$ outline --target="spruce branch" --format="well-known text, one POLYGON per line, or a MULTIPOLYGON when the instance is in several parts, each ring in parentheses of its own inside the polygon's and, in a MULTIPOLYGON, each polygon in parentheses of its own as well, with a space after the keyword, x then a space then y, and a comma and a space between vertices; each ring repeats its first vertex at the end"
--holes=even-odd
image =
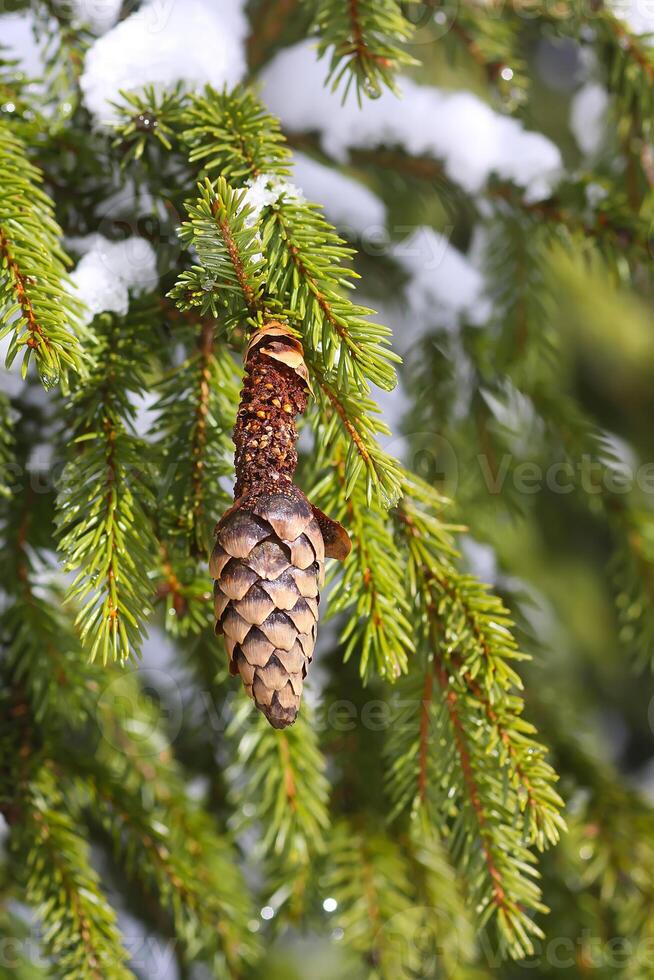
MULTIPOLYGON (((364 394, 370 381, 386 389, 394 387, 396 380, 393 365, 400 360, 390 349, 390 330, 367 319, 372 311, 351 302, 341 291, 356 277, 349 265, 353 253, 324 218, 317 207, 301 199, 289 184, 273 182, 278 200, 263 209, 260 220, 261 234, 268 265, 267 292, 302 319, 304 348, 323 362, 326 371, 336 366, 341 382, 352 379, 364 394)), ((233 94, 218 96, 209 90, 203 98, 193 100, 189 112, 193 123, 183 135, 189 146, 191 161, 203 162, 208 172, 216 170, 241 186, 259 177, 284 178, 289 174, 289 156, 277 119, 268 114, 251 93, 238 89, 233 94)))
POLYGON ((155 590, 155 600, 165 602, 165 629, 177 638, 206 631, 212 621, 211 594, 204 569, 198 565, 197 559, 180 557, 176 550, 173 556, 165 545, 160 545, 161 562, 155 590))
POLYGON ((251 15, 251 30, 247 43, 248 63, 251 70, 257 70, 277 48, 290 24, 300 18, 305 22, 306 18, 303 3, 299 0, 260 0, 251 15))
POLYGON ((357 305, 341 293, 355 275, 348 266, 353 253, 324 218, 317 207, 300 199, 294 194, 282 193, 275 204, 263 212, 261 224, 269 269, 268 289, 295 311, 302 321, 305 343, 311 352, 319 355, 327 371, 335 369, 340 383, 350 382, 365 394, 371 383, 390 391, 396 384, 394 364, 401 360, 390 348, 390 329, 369 320, 372 310, 357 305))
POLYGON ((533 937, 542 935, 528 911, 545 911, 536 882, 532 844, 541 849, 557 841, 564 824, 560 814, 562 802, 553 787, 556 777, 545 757, 545 750, 533 738, 536 729, 522 719, 521 681, 511 662, 523 658, 510 632, 511 622, 500 602, 470 577, 459 574, 450 561, 451 545, 437 517, 428 509, 428 495, 414 484, 419 499, 404 498, 398 514, 409 548, 410 580, 415 584, 419 598, 422 670, 415 666, 396 696, 401 714, 389 744, 389 786, 396 814, 410 806, 414 815, 425 810, 436 827, 445 819, 450 824, 446 840, 469 891, 479 905, 483 924, 493 917, 507 952, 520 957, 533 949, 533 937))
POLYGON ((192 95, 184 115, 186 122, 181 138, 189 153, 189 161, 193 164, 200 164, 210 176, 217 172, 234 185, 240 185, 265 173, 282 177, 289 175, 290 153, 285 143, 278 120, 267 111, 260 100, 247 88, 238 87, 230 92, 218 92, 208 86, 204 93, 192 95))
POLYGON ((208 553, 210 533, 217 515, 228 506, 229 496, 221 489, 220 480, 232 472, 232 448, 230 434, 235 420, 238 401, 236 366, 225 343, 215 338, 216 325, 212 319, 204 319, 187 331, 189 353, 182 363, 168 371, 159 385, 159 399, 154 408, 158 414, 154 430, 162 449, 161 471, 164 476, 163 498, 159 508, 159 522, 162 536, 174 550, 174 557, 204 557, 208 553))
POLYGON ((182 311, 199 307, 202 314, 209 313, 215 317, 223 313, 229 326, 236 326, 255 316, 260 304, 260 296, 263 286, 263 261, 252 209, 247 203, 245 191, 234 191, 223 177, 219 177, 214 186, 208 178, 199 188, 200 196, 196 203, 187 205, 190 220, 182 225, 180 233, 184 245, 195 247, 200 264, 181 275, 170 295, 182 311))
POLYGON ((25 699, 36 722, 57 726, 61 717, 79 718, 88 712, 92 696, 89 672, 83 669, 78 646, 70 631, 69 624, 56 605, 62 598, 55 593, 45 599, 36 595, 30 587, 16 597, 13 604, 0 615, 0 630, 4 651, 4 666, 12 683, 21 685, 25 699))
POLYGON ((128 673, 115 678, 111 698, 98 700, 98 714, 104 738, 99 743, 94 764, 79 756, 74 761, 83 778, 77 785, 79 797, 91 822, 98 821, 110 837, 130 876, 173 918, 176 935, 183 941, 188 961, 202 960, 220 975, 239 976, 243 967, 254 960, 259 947, 249 928, 254 909, 229 841, 219 833, 212 819, 188 794, 184 778, 174 760, 157 712, 139 690, 137 675, 128 673))
POLYGON ((52 203, 40 186, 41 174, 28 160, 24 146, 4 122, 0 122, 0 292, 0 338, 11 335, 5 363, 10 367, 17 355, 22 354, 21 374, 26 375, 30 361, 34 357, 42 382, 48 386, 65 379, 69 370, 78 370, 80 366, 79 343, 72 329, 79 319, 79 306, 67 291, 69 287, 65 271, 68 260, 60 245, 61 231, 55 221, 52 203))
POLYGON ((182 227, 182 240, 195 248, 202 263, 181 275, 171 295, 182 311, 197 307, 214 315, 226 315, 228 326, 263 317, 281 307, 301 329, 307 361, 329 405, 329 414, 335 411, 360 457, 348 456, 348 484, 354 483, 361 465, 365 465, 369 496, 374 489, 387 503, 399 498, 400 482, 396 465, 378 446, 373 435, 384 431, 374 419, 375 407, 368 397, 370 382, 388 389, 395 385, 394 363, 400 359, 389 349, 390 331, 366 319, 372 311, 355 305, 340 292, 354 274, 343 265, 353 254, 313 205, 300 200, 292 187, 282 181, 289 171, 289 156, 278 122, 247 89, 219 94, 209 88, 202 97, 193 96, 184 112, 192 123, 180 133, 180 140, 188 149, 191 162, 202 162, 207 173, 220 172, 216 185, 205 179, 198 203, 189 206, 190 221, 182 227), (271 180, 277 201, 258 214, 249 206, 247 190, 235 190, 223 179, 225 175, 243 188, 256 179, 271 180), (348 390, 355 384, 358 393, 348 390))
MULTIPOLYGON (((350 493, 346 494, 346 447, 341 439, 336 450, 328 456, 329 471, 314 489, 312 496, 320 506, 346 526, 354 542, 353 557, 345 566, 329 594, 329 615, 349 614, 340 637, 345 662, 355 654, 359 659, 359 670, 362 678, 368 679, 375 674, 393 681, 407 670, 409 660, 415 651, 412 626, 410 621, 411 601, 403 566, 397 559, 392 522, 383 510, 372 505, 366 494, 365 484, 361 479, 355 482, 350 493)), ((328 444, 323 431, 318 430, 317 438, 323 445, 328 444)))
MULTIPOLYGON (((372 311, 351 302, 341 291, 355 276, 349 266, 352 253, 315 206, 302 200, 292 188, 282 182, 275 186, 279 192, 275 203, 263 209, 260 221, 261 236, 268 261, 267 292, 296 314, 302 321, 304 347, 322 360, 327 371, 336 365, 341 380, 352 378, 362 392, 367 392, 370 382, 389 390, 396 382, 393 364, 400 360, 390 349, 390 330, 367 319, 372 311)), ((193 100, 189 112, 194 124, 185 131, 183 139, 189 144, 191 161, 203 162, 207 172, 218 170, 232 182, 242 185, 257 178, 284 178, 289 172, 288 154, 276 119, 268 114, 250 93, 237 90, 233 95, 219 97, 209 90, 204 98, 193 100)))
POLYGON ((0 643, 2 650, 2 668, 7 688, 21 690, 21 699, 35 723, 56 729, 62 717, 77 721, 90 709, 90 671, 82 666, 78 643, 61 608, 62 598, 57 587, 39 580, 38 570, 42 563, 42 542, 51 543, 52 497, 44 494, 40 499, 29 487, 34 474, 26 465, 33 445, 31 439, 26 439, 24 420, 19 418, 15 442, 15 467, 27 486, 0 501, 0 565, 2 569, 2 587, 11 598, 0 613, 0 643))
POLYGON ((360 103, 362 95, 378 98, 385 86, 395 92, 394 74, 417 63, 402 46, 414 32, 411 23, 404 15, 398 0, 316 0, 315 28, 320 37, 318 48, 319 55, 329 55, 329 70, 327 81, 335 91, 343 84, 343 99, 346 99, 353 84, 360 103))
POLYGON ((254 718, 249 703, 243 699, 226 731, 236 754, 230 774, 233 802, 239 815, 236 827, 237 832, 243 832, 253 824, 259 824, 261 853, 270 855, 274 866, 287 878, 325 849, 325 834, 329 824, 327 809, 328 785, 324 774, 325 762, 318 745, 317 737, 305 710, 293 726, 278 732, 271 728, 263 717, 254 718))
POLYGON ((410 876, 416 892, 416 913, 411 915, 410 922, 415 927, 417 952, 424 952, 431 957, 435 955, 444 976, 482 979, 485 975, 480 968, 474 966, 477 956, 474 937, 473 918, 440 832, 430 822, 424 807, 416 816, 403 843, 403 848, 410 862, 410 876), (431 938, 429 943, 424 942, 425 935, 431 938))
POLYGON ((390 436, 390 430, 379 417, 379 409, 375 402, 367 396, 353 393, 347 386, 340 385, 337 378, 325 372, 314 361, 308 360, 311 371, 318 381, 319 415, 319 436, 322 455, 327 456, 329 452, 334 458, 342 446, 345 461, 344 490, 346 496, 350 495, 359 480, 364 484, 367 504, 372 507, 373 499, 384 509, 396 502, 400 495, 402 483, 402 472, 399 462, 381 448, 377 436, 390 436))
POLYGON ((558 768, 574 789, 570 809, 569 829, 556 853, 557 862, 556 875, 564 874, 576 893, 582 890, 589 900, 590 909, 596 911, 595 935, 618 935, 629 937, 633 953, 624 964, 624 976, 630 980, 645 980, 648 968, 648 951, 652 933, 652 888, 654 861, 652 838, 654 830, 654 811, 642 794, 601 754, 594 749, 588 740, 577 736, 579 714, 577 705, 568 702, 546 705, 541 702, 542 719, 552 731, 552 742, 558 768))
POLYGON ((109 659, 124 661, 140 647, 143 619, 150 612, 153 587, 150 578, 157 554, 150 515, 154 501, 152 477, 142 443, 133 430, 135 410, 130 398, 145 388, 144 368, 149 351, 149 325, 145 310, 136 307, 122 320, 106 314, 96 320, 97 336, 89 355, 94 359, 87 381, 69 399, 71 454, 63 474, 59 493, 57 522, 59 546, 67 568, 77 572, 67 597, 79 607, 76 621, 91 658, 99 656, 105 665, 109 659))
POLYGON ((54 107, 54 118, 59 125, 69 117, 79 104, 81 96, 79 80, 84 68, 84 57, 93 37, 86 28, 76 23, 68 5, 57 0, 39 0, 34 5, 36 35, 43 46, 44 77, 46 94, 45 101, 54 107))
MULTIPOLYGON (((235 191, 220 177, 215 186, 206 180, 198 206, 189 206, 191 220, 181 228, 184 241, 195 248, 203 264, 181 275, 171 295, 182 309, 198 306, 216 316, 221 309, 228 326, 265 319, 278 304, 291 307, 290 322, 301 321, 304 327, 310 315, 298 296, 300 291, 293 288, 290 269, 284 270, 284 283, 276 282, 268 260, 280 253, 277 245, 266 232, 265 224, 261 224, 261 239, 244 191, 235 191)), ((308 339, 307 363, 317 382, 325 413, 338 419, 354 449, 347 457, 348 493, 363 467, 365 471, 368 497, 375 491, 383 501, 395 501, 401 491, 398 464, 378 446, 375 436, 388 431, 375 419, 376 407, 367 394, 368 386, 361 373, 359 361, 369 364, 368 372, 381 382, 376 366, 386 347, 362 340, 355 344, 347 332, 348 343, 356 353, 346 358, 345 346, 331 347, 328 355, 324 329, 319 340, 311 331, 308 339), (325 368, 325 361, 339 360, 336 369, 325 368), (344 366, 347 362, 354 366, 350 376, 344 366), (352 382, 358 387, 356 393, 349 389, 352 382)), ((365 323, 366 332, 387 342, 388 329, 365 323)), ((332 428, 330 438, 336 435, 332 428)))
POLYGON ((120 148, 132 159, 136 161, 140 160, 154 139, 164 151, 170 152, 175 144, 184 115, 187 97, 180 84, 170 91, 162 91, 150 85, 146 85, 141 91, 121 91, 121 102, 112 104, 120 120, 116 125, 116 134, 114 145, 120 148))
MULTIPOLYGON (((537 234, 542 239, 549 234, 551 241, 567 240, 571 237, 593 239, 607 259, 617 268, 626 255, 634 270, 648 260, 650 224, 645 208, 642 214, 635 213, 622 191, 611 188, 611 194, 603 195, 589 207, 587 182, 561 183, 554 194, 544 200, 532 201, 525 198, 523 193, 512 185, 494 178, 483 191, 483 199, 489 204, 482 208, 468 197, 464 198, 460 189, 447 176, 440 161, 426 155, 412 155, 401 149, 383 147, 372 150, 353 148, 350 155, 352 162, 380 174, 386 180, 389 172, 411 183, 443 185, 443 193, 455 198, 459 207, 468 212, 470 220, 484 221, 493 235, 503 226, 513 226, 516 236, 521 232, 529 242, 530 234, 537 234), (489 205, 492 209, 492 222, 489 222, 489 205)), ((292 145, 302 144, 306 137, 295 135, 290 137, 292 145)))
POLYGON ((44 927, 44 942, 52 964, 52 975, 64 980, 125 980, 133 976, 125 965, 127 954, 122 945, 116 926, 115 913, 100 890, 98 877, 90 864, 86 845, 79 833, 76 820, 67 810, 53 770, 45 764, 31 782, 21 806, 21 818, 12 829, 11 847, 14 860, 22 865, 27 881, 26 890, 27 898, 35 907, 44 927))
POLYGON ((344 942, 361 955, 371 969, 369 976, 383 980, 390 980, 408 969, 425 968, 420 961, 419 949, 412 949, 410 938, 422 925, 417 919, 409 864, 398 845, 390 836, 378 831, 364 833, 351 822, 344 819, 335 826, 330 837, 327 876, 329 892, 338 902, 337 920, 344 933, 344 942), (412 954, 417 956, 417 962, 411 960, 412 954))
POLYGON ((0 392, 0 498, 9 498, 11 494, 11 470, 14 458, 13 454, 12 417, 12 408, 9 400, 4 394, 0 392))
MULTIPOLYGON (((514 108, 524 100, 529 84, 525 61, 521 49, 521 34, 509 18, 489 18, 483 16, 483 9, 477 5, 465 3, 460 5, 442 5, 452 29, 450 34, 464 49, 472 61, 480 68, 487 80, 503 97, 510 108, 514 108), (511 68, 507 78, 505 68, 511 68)), ((427 0, 429 6, 437 10, 442 9, 438 0, 427 0)))

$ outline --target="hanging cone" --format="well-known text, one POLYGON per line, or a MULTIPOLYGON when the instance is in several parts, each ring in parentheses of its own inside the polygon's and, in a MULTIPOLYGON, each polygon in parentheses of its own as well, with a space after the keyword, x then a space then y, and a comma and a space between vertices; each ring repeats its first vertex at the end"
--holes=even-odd
POLYGON ((308 391, 308 377, 301 344, 276 322, 255 333, 246 353, 246 376, 234 436, 236 448, 236 501, 216 527, 216 542, 209 565, 214 581, 216 632, 224 633, 232 674, 240 674, 248 693, 275 728, 284 728, 293 723, 298 715, 304 679, 313 656, 317 631, 319 590, 324 581, 324 557, 346 558, 351 546, 346 530, 309 503, 303 492, 291 482, 297 464, 295 415, 305 410, 308 391))

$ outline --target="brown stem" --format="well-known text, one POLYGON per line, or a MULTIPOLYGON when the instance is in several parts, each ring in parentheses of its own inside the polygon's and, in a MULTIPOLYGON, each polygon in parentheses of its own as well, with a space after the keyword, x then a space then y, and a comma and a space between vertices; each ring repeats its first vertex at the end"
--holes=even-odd
POLYGON ((4 231, 0 227, 0 253, 15 285, 17 298, 31 334, 26 341, 28 347, 35 349, 42 345, 49 349, 51 345, 38 322, 26 288, 26 278, 22 273, 18 264, 11 251, 9 241, 4 231))
MULTIPOLYGON (((307 408, 307 387, 297 370, 282 360, 271 357, 265 352, 276 339, 265 332, 257 335, 246 357, 245 378, 233 438, 235 446, 236 499, 256 488, 258 492, 278 489, 281 484, 291 484, 297 464, 297 433, 295 417, 307 408)), ((289 356, 301 354, 301 345, 289 334, 284 334, 282 345, 289 356)), ((268 329, 283 331, 282 325, 270 323, 268 329)))
POLYGON ((320 379, 319 383, 321 388, 328 398, 339 416, 344 427, 352 439, 356 447, 359 454, 368 466, 371 461, 370 456, 361 436, 357 429, 348 416, 347 410, 330 386, 320 379))
POLYGON ((229 224, 218 216, 221 201, 217 198, 212 205, 212 212, 215 218, 231 260, 240 287, 248 307, 251 312, 255 311, 257 305, 255 293, 248 281, 245 268, 230 229, 229 224))
POLYGON ((259 8, 252 21, 252 30, 247 42, 248 64, 252 70, 258 69, 263 63, 269 50, 278 40, 282 34, 290 16, 298 6, 298 0, 266 0, 259 8))
POLYGON ((492 883, 492 901, 499 908, 506 908, 506 896, 500 872, 495 863, 490 835, 487 829, 487 817, 481 800, 465 738, 465 734, 458 710, 458 696, 449 686, 449 679, 446 671, 435 650, 434 655, 434 671, 445 697, 445 702, 454 733, 454 737, 469 800, 475 815, 480 837, 482 854, 492 883))
POLYGON ((279 751, 283 769, 284 788, 287 802, 293 811, 297 811, 296 787, 295 778, 291 761, 287 737, 282 735, 278 740, 279 751))
POLYGON ((352 38, 357 58, 360 62, 365 56, 366 52, 366 48, 359 16, 358 0, 348 0, 347 6, 352 32, 352 38))
POLYGON ((429 720, 429 711, 432 700, 433 688, 433 672, 428 668, 425 673, 421 709, 419 743, 420 747, 419 758, 419 766, 418 789, 420 801, 424 803, 427 795, 428 777, 429 720))

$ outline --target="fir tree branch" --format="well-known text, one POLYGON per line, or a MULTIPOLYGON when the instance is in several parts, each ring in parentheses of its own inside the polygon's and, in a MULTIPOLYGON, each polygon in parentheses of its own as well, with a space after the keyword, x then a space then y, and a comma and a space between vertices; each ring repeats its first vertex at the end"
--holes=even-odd
POLYGON ((93 38, 91 34, 85 27, 75 24, 72 12, 66 7, 70 6, 58 0, 39 0, 34 6, 35 10, 37 36, 43 45, 44 77, 46 84, 46 100, 55 106, 55 117, 62 121, 66 119, 78 105, 80 100, 79 80, 84 68, 84 60, 86 52, 93 38))
POLYGON ((234 191, 223 177, 219 177, 214 186, 208 179, 199 187, 200 195, 198 202, 187 206, 190 220, 183 225, 180 232, 183 242, 196 248, 200 264, 182 274, 170 295, 182 310, 200 307, 201 313, 216 316, 222 313, 231 327, 239 325, 255 316, 260 306, 260 296, 263 286, 263 263, 252 209, 248 206, 245 191, 234 191))
POLYGON ((370 976, 384 980, 390 980, 408 969, 416 970, 416 975, 421 975, 420 948, 411 948, 411 937, 421 927, 416 915, 408 862, 394 840, 379 831, 368 831, 364 833, 351 822, 342 821, 334 828, 330 840, 327 879, 329 892, 338 902, 337 921, 344 933, 344 942, 362 956, 371 969, 370 976), (411 961, 412 953, 416 960, 411 961))
MULTIPOLYGON (((395 385, 395 374, 392 364, 400 360, 389 349, 391 331, 366 319, 371 311, 357 306, 341 294, 341 287, 355 275, 348 267, 352 253, 315 206, 302 200, 283 183, 275 186, 278 191, 276 204, 264 208, 261 219, 262 238, 268 261, 267 292, 298 313, 303 320, 305 345, 331 369, 338 360, 339 379, 352 378, 365 392, 369 381, 388 389, 395 385)), ((190 161, 203 162, 208 172, 218 170, 232 181, 241 184, 266 176, 283 178, 289 171, 289 153, 283 142, 278 120, 271 116, 251 94, 241 90, 219 97, 209 90, 204 98, 192 100, 189 113, 193 123, 182 136, 191 149, 190 161)))
POLYGON ((417 954, 424 953, 429 958, 422 969, 428 969, 435 959, 444 976, 467 978, 482 980, 486 975, 482 969, 474 965, 477 958, 471 914, 440 834, 431 824, 424 807, 416 815, 403 846, 410 863, 410 878, 416 891, 416 911, 409 920, 415 931, 417 954), (424 936, 429 936, 430 942, 425 942, 424 936))
POLYGON ((326 370, 331 370, 336 363, 339 381, 343 384, 347 379, 363 392, 369 391, 369 381, 389 391, 396 385, 396 377, 393 362, 399 362, 399 357, 390 350, 390 330, 370 321, 371 310, 356 305, 341 293, 341 287, 355 275, 346 265, 353 254, 315 207, 290 194, 281 193, 275 206, 264 210, 262 217, 262 238, 267 251, 269 271, 268 289, 289 305, 303 321, 303 336, 310 350, 321 357, 326 370))
POLYGON ((208 86, 203 95, 193 94, 184 115, 187 122, 181 137, 184 145, 189 148, 189 162, 202 165, 209 175, 217 172, 232 184, 241 184, 265 173, 282 177, 288 175, 290 155, 276 117, 269 114, 261 102, 250 90, 238 87, 231 92, 220 93, 208 86))
POLYGON ((325 849, 325 836, 329 823, 327 808, 328 785, 324 774, 325 762, 318 745, 317 737, 305 710, 294 726, 281 732, 274 731, 263 718, 253 719, 250 705, 243 698, 227 730, 228 737, 234 749, 234 763, 229 773, 232 801, 238 813, 237 832, 243 832, 254 823, 259 825, 261 834, 259 848, 279 877, 288 882, 325 849))
POLYGON ((91 658, 125 660, 140 647, 142 620, 151 608, 152 585, 148 574, 155 564, 157 551, 149 515, 153 502, 151 476, 141 441, 133 432, 134 409, 129 396, 145 388, 144 371, 148 350, 149 325, 144 310, 136 308, 126 318, 118 319, 105 315, 97 321, 97 340, 91 352, 94 361, 87 382, 70 399, 72 455, 62 475, 57 517, 59 545, 68 569, 78 571, 68 593, 69 600, 81 605, 76 619, 83 642, 87 643, 91 658))
POLYGON ((310 370, 318 382, 318 394, 320 398, 320 448, 323 456, 336 453, 339 442, 344 445, 345 470, 344 479, 344 492, 348 497, 358 481, 363 479, 367 504, 372 507, 373 494, 381 506, 385 507, 396 502, 401 492, 402 472, 399 463, 381 448, 376 436, 391 434, 384 422, 378 418, 379 409, 372 399, 349 391, 347 387, 339 384, 337 379, 323 372, 320 366, 309 359, 310 370))
POLYGON ((211 530, 217 517, 228 505, 229 497, 220 487, 220 479, 232 473, 232 448, 230 434, 235 420, 238 401, 235 364, 226 345, 215 339, 215 322, 209 318, 182 333, 191 346, 188 358, 165 374, 159 386, 159 400, 155 406, 158 416, 154 431, 161 445, 163 457, 161 467, 165 482, 159 512, 160 533, 168 541, 176 560, 180 557, 206 557, 211 530))
MULTIPOLYGON (((399 360, 389 349, 389 330, 366 320, 370 310, 356 306, 339 293, 348 271, 340 267, 352 253, 312 205, 299 201, 289 185, 275 184, 277 204, 265 208, 260 219, 261 242, 257 234, 254 212, 248 206, 247 192, 232 190, 220 177, 215 187, 208 181, 204 184, 200 201, 190 209, 191 220, 182 229, 183 242, 194 245, 203 263, 181 276, 171 295, 182 310, 198 307, 215 315, 226 312, 229 326, 275 309, 276 304, 291 311, 291 319, 300 321, 308 361, 323 391, 340 418, 366 468, 369 495, 375 488, 387 502, 396 500, 401 489, 393 461, 381 452, 371 435, 382 430, 369 415, 376 410, 367 397, 370 381, 388 389, 396 383, 392 362, 399 360), (259 260, 262 245, 267 259, 265 271, 259 260), (354 382, 359 395, 345 394, 354 382), (364 402, 368 416, 360 409, 364 402), (265 279, 266 295, 261 292, 265 279)), ((189 147, 191 162, 202 162, 207 172, 217 171, 242 185, 258 178, 283 178, 289 171, 288 156, 278 123, 249 92, 240 89, 220 95, 209 88, 203 97, 191 97, 187 113, 192 124, 181 133, 180 140, 189 147)), ((348 483, 356 478, 360 464, 348 457, 348 483)))
POLYGON ((14 464, 12 426, 12 411, 10 401, 4 394, 0 392, 0 498, 9 498, 11 494, 11 470, 14 464))
POLYGON ((14 859, 23 865, 27 876, 27 898, 36 908, 45 928, 44 941, 52 962, 53 976, 68 980, 125 980, 133 975, 124 965, 127 957, 116 928, 115 914, 98 888, 98 876, 89 864, 86 846, 64 804, 53 774, 47 767, 43 767, 29 787, 29 793, 21 809, 21 820, 12 828, 11 843, 14 859))
POLYGON ((65 271, 68 260, 59 243, 62 234, 54 219, 52 203, 40 187, 41 175, 26 157, 25 148, 4 123, 0 122, 0 295, 0 338, 12 334, 5 362, 9 367, 18 354, 22 352, 22 372, 25 377, 31 358, 35 358, 40 376, 46 386, 65 379, 68 369, 79 370, 80 354, 78 341, 72 330, 79 317, 79 305, 67 294, 68 284, 65 271))
POLYGON ((379 96, 384 86, 395 91, 394 74, 406 67, 418 63, 400 46, 412 36, 412 25, 405 17, 397 0, 316 0, 315 28, 321 34, 318 49, 320 56, 329 55, 329 70, 327 81, 334 91, 344 82, 343 99, 347 97, 353 83, 356 88, 357 97, 360 102, 362 94, 374 98, 379 96))
MULTIPOLYGON (((340 637, 344 662, 355 654, 359 657, 359 670, 362 677, 368 680, 374 673, 393 681, 406 671, 408 662, 414 651, 413 628, 409 619, 411 604, 402 565, 397 559, 392 524, 386 513, 372 506, 366 496, 364 483, 360 480, 355 483, 350 494, 346 495, 345 447, 341 441, 329 458, 329 472, 313 490, 312 497, 320 507, 340 521, 348 530, 355 542, 353 558, 346 563, 343 574, 337 578, 329 594, 329 616, 349 613, 340 637)), ((319 430, 316 438, 324 446, 323 433, 319 430)))
POLYGON ((86 802, 92 820, 98 820, 113 840, 117 853, 127 865, 131 875, 172 915, 176 934, 184 941, 189 959, 207 962, 224 976, 240 977, 242 965, 254 958, 255 940, 248 938, 247 918, 252 912, 241 876, 233 865, 224 845, 202 815, 178 796, 165 808, 158 802, 148 805, 144 797, 136 792, 126 793, 123 783, 104 774, 100 780, 89 774, 84 788, 89 792, 86 802), (190 840, 193 854, 192 861, 183 857, 190 840))
POLYGON ((51 587, 44 593, 43 581, 35 590, 40 539, 43 534, 43 517, 47 520, 49 537, 51 517, 51 498, 39 499, 30 488, 32 473, 27 466, 32 441, 25 441, 24 424, 22 418, 16 436, 16 466, 27 486, 4 501, 1 497, 0 524, 1 530, 0 565, 3 569, 2 586, 12 598, 0 612, 0 643, 2 647, 2 666, 6 683, 12 688, 20 688, 21 698, 35 723, 56 729, 62 716, 75 721, 89 711, 90 696, 89 669, 83 667, 79 646, 61 609, 61 595, 51 587))
POLYGON ((201 633, 211 627, 213 621, 211 600, 212 596, 204 567, 194 558, 186 558, 170 554, 166 546, 162 545, 160 549, 161 557, 160 575, 155 590, 156 600, 165 600, 165 626, 167 631, 178 637, 201 633))
MULTIPOLYGON (((184 242, 194 245, 203 264, 181 275, 171 295, 182 309, 198 306, 216 316, 221 308, 230 326, 270 314, 277 302, 293 304, 293 320, 299 317, 305 325, 312 320, 301 296, 303 290, 294 288, 292 270, 283 269, 283 282, 279 283, 260 252, 262 246, 245 191, 235 192, 219 177, 215 187, 207 180, 199 204, 188 209, 192 219, 182 229, 184 242), (263 282, 273 301, 262 295, 263 282)), ((366 394, 367 386, 360 364, 366 363, 369 375, 380 382, 384 379, 377 372, 378 357, 386 356, 386 348, 376 343, 352 340, 352 320, 339 336, 347 338, 347 344, 328 347, 324 333, 318 338, 313 327, 308 339, 307 363, 354 445, 359 458, 348 455, 348 491, 364 465, 369 497, 374 490, 387 502, 397 499, 400 484, 397 464, 376 445, 375 434, 386 430, 373 418, 376 408, 366 394), (352 381, 357 385, 358 394, 351 393, 346 389, 352 381), (338 358, 336 371, 324 367, 338 358), (346 358, 345 349, 355 352, 346 358)), ((263 223, 262 234, 265 255, 275 257, 285 245, 277 246, 275 229, 269 226, 269 235, 263 223)), ((361 329, 387 343, 388 329, 361 321, 361 329)), ((327 305, 330 316, 335 315, 333 306, 327 305)), ((271 218, 279 211, 271 209, 271 218)), ((350 305, 350 310, 361 310, 350 305)))
POLYGON ((562 802, 553 787, 556 776, 545 759, 545 750, 531 737, 536 730, 521 718, 522 702, 516 692, 522 684, 510 661, 522 658, 509 631, 510 622, 500 603, 471 579, 456 572, 450 561, 451 546, 438 519, 405 497, 398 515, 405 532, 410 558, 410 577, 419 594, 424 666, 421 673, 414 668, 396 696, 402 711, 389 745, 390 770, 389 783, 396 814, 410 804, 414 813, 426 812, 436 827, 447 813, 452 821, 446 840, 475 902, 480 903, 483 923, 493 917, 508 953, 520 957, 533 948, 532 937, 542 934, 525 910, 545 911, 533 877, 535 860, 526 843, 541 849, 556 841, 564 825, 559 812, 562 802), (478 840, 479 852, 470 851, 470 833, 478 840))
POLYGON ((98 820, 109 834, 130 875, 172 915, 176 934, 184 943, 189 961, 201 959, 221 975, 240 976, 244 966, 255 959, 258 944, 248 928, 254 910, 229 842, 219 834, 210 817, 188 795, 183 776, 176 765, 153 704, 143 697, 138 685, 138 674, 122 674, 114 679, 111 698, 101 698, 96 705, 103 736, 92 762, 80 754, 75 755, 73 773, 82 773, 76 791, 92 822, 98 820))
MULTIPOLYGON (((542 201, 529 201, 510 184, 494 180, 482 192, 494 209, 493 223, 510 224, 517 230, 522 224, 527 240, 532 232, 547 234, 542 222, 549 224, 549 233, 553 239, 568 233, 574 236, 581 236, 595 240, 606 256, 623 256, 626 248, 631 264, 645 262, 649 253, 649 222, 646 215, 636 215, 623 196, 612 194, 599 200, 590 212, 586 193, 579 195, 579 186, 562 184, 554 195, 542 201)), ((449 195, 461 193, 447 178, 439 161, 429 156, 411 155, 398 149, 377 148, 373 151, 356 148, 351 150, 350 157, 354 163, 383 172, 391 171, 411 180, 426 182, 432 185, 445 183, 449 195)), ((488 216, 486 211, 482 212, 470 198, 461 201, 461 207, 471 210, 471 217, 481 221, 488 216)), ((290 138, 293 145, 303 142, 302 137, 295 134, 290 138)))

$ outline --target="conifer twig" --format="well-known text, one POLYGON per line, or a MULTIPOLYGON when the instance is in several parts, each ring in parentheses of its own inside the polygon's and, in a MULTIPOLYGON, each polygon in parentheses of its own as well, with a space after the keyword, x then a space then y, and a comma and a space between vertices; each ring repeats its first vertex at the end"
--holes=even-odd
POLYGON ((65 378, 69 369, 78 370, 80 365, 79 343, 72 329, 79 319, 79 306, 69 294, 69 285, 65 271, 68 260, 60 245, 61 231, 55 222, 52 203, 40 186, 42 176, 28 160, 23 145, 4 123, 0 121, 0 185, 2 189, 0 200, 0 339, 10 333, 11 337, 5 363, 10 366, 18 354, 22 354, 21 370, 25 377, 31 359, 35 358, 41 379, 49 385, 65 378))

